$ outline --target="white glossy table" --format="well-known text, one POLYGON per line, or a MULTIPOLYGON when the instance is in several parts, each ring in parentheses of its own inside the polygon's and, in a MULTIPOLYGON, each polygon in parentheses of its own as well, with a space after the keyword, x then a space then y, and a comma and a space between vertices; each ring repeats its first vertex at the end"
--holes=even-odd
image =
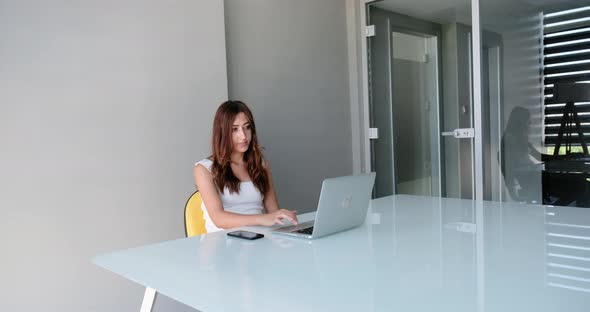
MULTIPOLYGON (((139 247, 97 257, 94 263, 201 311, 522 311, 590 311, 590 209, 486 202, 398 195, 372 200, 366 222, 362 227, 312 241, 308 241, 269 234, 265 228, 248 228, 266 234, 265 238, 254 241, 229 238, 222 232, 139 247)), ((311 219, 313 214, 306 214, 301 219, 311 219)))

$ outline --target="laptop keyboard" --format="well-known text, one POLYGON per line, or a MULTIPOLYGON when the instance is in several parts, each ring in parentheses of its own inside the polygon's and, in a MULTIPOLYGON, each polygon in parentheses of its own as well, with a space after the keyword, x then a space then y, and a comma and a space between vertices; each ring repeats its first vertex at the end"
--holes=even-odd
POLYGON ((294 232, 305 234, 311 235, 313 231, 313 226, 299 230, 298 230, 294 232))

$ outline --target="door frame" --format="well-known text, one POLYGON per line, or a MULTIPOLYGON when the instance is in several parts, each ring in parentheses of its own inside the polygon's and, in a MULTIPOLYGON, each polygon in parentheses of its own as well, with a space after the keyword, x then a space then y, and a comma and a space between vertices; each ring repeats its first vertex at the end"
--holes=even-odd
MULTIPOLYGON (((483 155, 482 120, 482 101, 481 78, 481 50, 482 46, 480 24, 480 5, 479 0, 471 0, 472 51, 471 49, 473 69, 472 73, 473 97, 473 124, 475 135, 473 140, 474 144, 474 172, 475 190, 474 199, 479 200, 483 200, 483 172, 484 168, 483 155)), ((368 20, 367 15, 367 5, 381 0, 358 0, 358 5, 357 10, 359 13, 357 26, 360 37, 360 77, 361 97, 359 113, 361 146, 360 165, 362 172, 371 172, 371 155, 369 133, 369 127, 370 123, 369 114, 369 107, 368 60, 367 56, 368 50, 367 38, 365 34, 365 29, 368 20)))
MULTIPOLYGON (((371 12, 367 12, 368 17, 367 22, 376 25, 371 19, 371 16, 380 16, 388 19, 388 31, 390 58, 393 59, 392 36, 394 32, 417 36, 430 39, 435 38, 436 42, 436 50, 433 54, 436 58, 434 72, 436 79, 436 84, 432 87, 436 88, 436 120, 434 127, 428 134, 431 139, 430 146, 431 152, 438 149, 436 158, 431 157, 431 164, 430 173, 432 178, 436 178, 437 181, 431 180, 431 196, 441 196, 445 191, 444 187, 445 175, 443 168, 445 154, 444 153, 444 141, 439 134, 443 129, 443 115, 442 104, 444 103, 443 94, 442 57, 442 38, 443 36, 442 25, 432 22, 377 8, 371 8, 371 12)), ((396 180, 397 165, 396 148, 398 145, 397 139, 399 135, 392 131, 392 154, 393 168, 392 173, 393 195, 398 192, 396 180)), ((375 108, 371 106, 371 101, 369 101, 369 120, 372 125, 375 121, 375 116, 370 116, 375 108)), ((392 130, 395 128, 394 116, 396 107, 392 107, 392 130)), ((375 155, 373 155, 373 149, 371 149, 371 167, 374 168, 375 155)), ((391 64, 390 77, 393 83, 393 60, 391 64)), ((429 114, 428 118, 435 117, 429 114)), ((368 45, 367 49, 373 49, 368 45)), ((391 92, 394 86, 390 86, 391 92)), ((373 105, 375 105, 375 100, 373 99, 373 105)), ((376 26, 375 31, 379 31, 376 26)), ((372 60, 375 55, 371 55, 372 60)), ((379 139, 382 139, 380 134, 379 139)))

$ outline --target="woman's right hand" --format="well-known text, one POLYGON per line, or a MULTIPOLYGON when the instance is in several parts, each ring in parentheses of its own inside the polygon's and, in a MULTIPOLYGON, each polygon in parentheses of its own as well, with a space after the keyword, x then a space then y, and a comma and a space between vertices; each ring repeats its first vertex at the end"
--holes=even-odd
POLYGON ((261 221, 261 225, 268 226, 272 226, 276 224, 285 225, 283 219, 287 219, 292 223, 296 225, 298 224, 297 216, 295 211, 291 211, 283 209, 281 209, 275 212, 262 215, 261 221))

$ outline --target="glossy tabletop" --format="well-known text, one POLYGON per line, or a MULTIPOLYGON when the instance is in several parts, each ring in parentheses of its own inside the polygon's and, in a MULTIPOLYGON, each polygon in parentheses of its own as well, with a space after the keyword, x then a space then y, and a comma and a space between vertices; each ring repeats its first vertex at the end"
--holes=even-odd
MULTIPOLYGON (((98 256, 94 261, 100 266, 188 305, 202 311, 476 311, 590 311, 590 209, 461 200, 397 195, 371 201, 365 224, 359 228, 311 241, 269 234, 268 229, 257 227, 244 228, 266 234, 265 238, 253 241, 230 238, 223 232, 159 243, 98 256)), ((300 217, 303 221, 312 218, 313 213, 300 217)))

